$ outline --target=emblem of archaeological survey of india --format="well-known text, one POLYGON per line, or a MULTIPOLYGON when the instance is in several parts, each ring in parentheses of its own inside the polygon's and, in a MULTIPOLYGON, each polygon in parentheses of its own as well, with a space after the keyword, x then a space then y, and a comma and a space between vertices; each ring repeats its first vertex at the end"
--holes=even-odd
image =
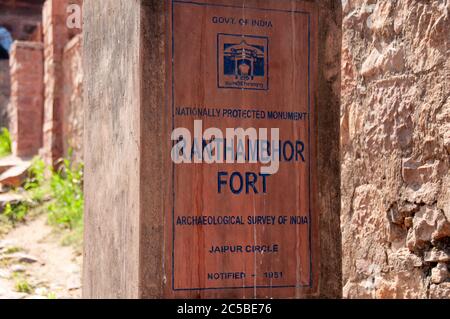
POLYGON ((224 34, 219 33, 217 39, 217 73, 218 71, 217 81, 218 88, 244 89, 251 90, 269 90, 268 63, 268 38, 260 36, 224 34))

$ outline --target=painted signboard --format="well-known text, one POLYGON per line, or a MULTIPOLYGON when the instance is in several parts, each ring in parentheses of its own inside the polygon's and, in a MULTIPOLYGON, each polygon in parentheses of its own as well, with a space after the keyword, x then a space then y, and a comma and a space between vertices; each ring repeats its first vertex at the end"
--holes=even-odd
POLYGON ((315 176, 315 112, 317 61, 317 11, 314 5, 300 1, 199 1, 169 1, 167 63, 168 106, 172 112, 170 119, 172 158, 170 206, 166 213, 166 272, 167 294, 177 296, 294 297, 314 292, 317 286, 318 258, 316 193, 315 176))

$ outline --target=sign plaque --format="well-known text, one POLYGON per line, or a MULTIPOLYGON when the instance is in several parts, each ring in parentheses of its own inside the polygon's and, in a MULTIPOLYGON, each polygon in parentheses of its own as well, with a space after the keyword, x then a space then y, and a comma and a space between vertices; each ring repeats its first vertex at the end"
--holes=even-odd
POLYGON ((172 167, 170 174, 171 191, 168 208, 165 212, 165 283, 166 295, 177 297, 301 297, 317 292, 318 276, 318 224, 316 172, 316 148, 315 102, 317 95, 317 29, 318 15, 316 5, 301 1, 237 1, 215 0, 177 1, 169 1, 167 21, 168 35, 166 55, 169 119, 172 167))

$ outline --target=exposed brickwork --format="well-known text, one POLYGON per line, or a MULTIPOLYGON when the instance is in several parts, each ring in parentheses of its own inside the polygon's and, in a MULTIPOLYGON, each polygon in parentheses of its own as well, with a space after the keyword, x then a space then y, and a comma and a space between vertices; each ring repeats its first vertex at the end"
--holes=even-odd
MULTIPOLYGON (((43 114, 35 125, 41 125, 41 137, 38 143, 30 151, 35 152, 36 148, 42 147, 40 153, 48 164, 53 164, 72 149, 77 160, 81 160, 82 112, 80 107, 82 95, 81 87, 82 75, 81 71, 80 38, 81 29, 69 29, 66 23, 68 16, 68 5, 75 4, 82 7, 82 0, 54 0, 40 1, 20 0, 0 3, 1 12, 0 23, 12 30, 15 39, 19 38, 30 39, 34 42, 41 44, 43 58, 35 65, 34 56, 29 60, 20 62, 24 67, 34 71, 35 68, 43 72, 39 81, 43 90, 36 99, 43 99, 43 114), (63 120, 71 121, 64 125, 63 120), (73 41, 69 42, 72 37, 76 37, 73 41)), ((15 97, 15 104, 8 107, 10 86, 8 60, 0 65, 1 86, 0 91, 0 123, 10 127, 13 132, 14 145, 18 145, 17 152, 21 152, 20 118, 21 111, 16 108, 21 106, 17 99, 21 96, 15 97)), ((38 76, 37 71, 30 73, 18 74, 15 82, 24 83, 38 76)), ((26 95, 30 100, 32 92, 28 91, 21 92, 21 88, 16 88, 17 94, 26 95)), ((22 52, 19 50, 14 59, 20 59, 22 52)), ((18 48, 22 48, 23 44, 18 43, 18 48)), ((28 149, 23 151, 28 154, 28 149)))
POLYGON ((32 34, 30 35, 29 40, 29 41, 38 42, 43 42, 43 28, 42 23, 39 23, 36 27, 36 28, 32 34))
POLYGON ((83 149, 82 145, 83 133, 83 119, 82 90, 82 84, 83 78, 82 65, 82 37, 80 33, 72 39, 66 46, 63 57, 64 86, 62 107, 63 111, 63 147, 65 156, 72 150, 72 159, 79 162, 83 159, 82 155, 83 149))
POLYGON ((42 5, 45 0, 2 0, 0 3, 0 26, 4 26, 8 28, 15 40, 31 40, 29 36, 35 32, 36 28, 41 21, 42 5))
POLYGON ((43 10, 43 21, 45 72, 44 74, 45 90, 44 123, 43 132, 44 136, 43 147, 43 152, 44 160, 49 164, 55 163, 63 154, 62 127, 62 109, 63 87, 61 84, 63 80, 62 61, 64 48, 69 38, 69 33, 66 24, 66 16, 67 0, 49 0, 45 2, 43 10))
POLYGON ((10 95, 10 82, 9 61, 7 60, 0 60, 0 127, 6 127, 8 124, 8 114, 7 109, 9 101, 10 95))
POLYGON ((37 154, 42 144, 43 93, 43 44, 34 42, 22 42, 16 41, 13 45, 11 53, 10 65, 11 77, 11 103, 10 126, 13 143, 13 153, 18 156, 30 157, 37 154))

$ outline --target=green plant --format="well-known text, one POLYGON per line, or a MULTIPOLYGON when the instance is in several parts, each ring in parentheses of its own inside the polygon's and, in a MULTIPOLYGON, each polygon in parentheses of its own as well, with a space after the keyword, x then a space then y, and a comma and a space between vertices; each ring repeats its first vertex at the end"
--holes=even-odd
POLYGON ((27 180, 25 184, 25 189, 28 190, 34 189, 39 187, 43 185, 45 181, 45 175, 46 167, 45 163, 41 158, 37 157, 35 157, 32 162, 30 168, 28 169, 28 173, 29 175, 27 180))
POLYGON ((45 173, 46 167, 44 161, 37 157, 33 161, 29 169, 27 179, 24 185, 24 187, 27 192, 26 200, 20 202, 10 203, 6 204, 2 215, 2 219, 6 218, 6 220, 14 226, 16 223, 23 222, 28 214, 31 208, 35 207, 41 203, 46 195, 49 191, 45 186, 45 173))
POLYGON ((28 204, 24 202, 19 202, 21 203, 17 203, 11 204, 12 203, 7 203, 3 212, 3 215, 14 225, 19 222, 23 222, 28 212, 29 208, 28 204))
POLYGON ((55 292, 49 292, 47 296, 47 299, 57 299, 57 296, 55 292))
POLYGON ((8 155, 11 154, 11 144, 12 146, 10 134, 7 128, 2 128, 0 131, 0 157, 3 157, 8 155))
POLYGON ((27 278, 20 277, 16 277, 15 284, 15 289, 17 292, 22 293, 30 294, 33 292, 33 288, 26 279, 27 278))
POLYGON ((68 159, 62 160, 60 168, 56 171, 46 166, 43 160, 37 157, 33 160, 30 168, 28 177, 24 185, 25 193, 23 202, 6 204, 3 213, 0 212, 0 234, 7 232, 17 223, 22 222, 27 218, 32 218, 43 213, 48 213, 48 222, 60 230, 69 230, 64 232, 61 241, 61 245, 71 245, 77 248, 81 246, 83 234, 83 211, 84 201, 82 187, 83 189, 83 165, 70 163, 68 159))
POLYGON ((40 203, 44 201, 45 197, 49 192, 46 181, 46 171, 47 169, 44 161, 40 157, 35 157, 33 160, 28 172, 29 175, 24 186, 25 190, 27 191, 33 201, 33 202, 40 203))
POLYGON ((22 248, 14 246, 10 247, 8 247, 4 252, 5 255, 12 254, 22 251, 22 248))
POLYGON ((53 172, 50 183, 50 186, 53 199, 48 208, 49 212, 49 223, 60 226, 72 230, 83 226, 83 212, 84 200, 82 188, 83 188, 83 165, 81 164, 74 166, 70 164, 69 160, 65 159, 61 168, 57 172, 53 172))

